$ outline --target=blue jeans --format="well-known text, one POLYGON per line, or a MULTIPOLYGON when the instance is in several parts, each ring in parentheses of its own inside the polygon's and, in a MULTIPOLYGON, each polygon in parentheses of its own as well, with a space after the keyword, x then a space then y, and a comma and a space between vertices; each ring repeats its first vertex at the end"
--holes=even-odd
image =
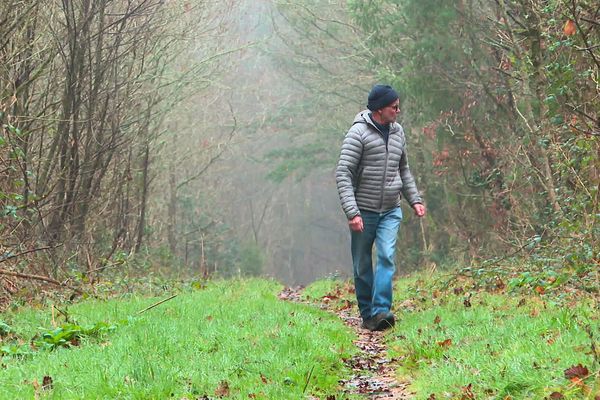
POLYGON ((364 227, 363 232, 351 231, 351 248, 353 263, 355 290, 359 309, 362 318, 367 319, 379 313, 390 311, 392 302, 392 280, 395 270, 394 257, 396 240, 400 224, 403 217, 399 206, 389 211, 381 213, 365 211, 361 211, 364 227), (372 257, 372 251, 374 242, 377 250, 376 266, 373 270, 372 257))

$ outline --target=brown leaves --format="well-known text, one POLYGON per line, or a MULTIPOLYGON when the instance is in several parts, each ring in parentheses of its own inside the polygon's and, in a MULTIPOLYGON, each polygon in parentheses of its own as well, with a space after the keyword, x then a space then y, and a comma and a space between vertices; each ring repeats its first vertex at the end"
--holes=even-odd
POLYGON ((563 33, 567 36, 571 36, 575 34, 577 29, 576 25, 571 19, 567 20, 563 27, 563 33))
POLYGON ((228 381, 222 380, 219 385, 215 391, 215 395, 219 397, 225 397, 229 396, 230 392, 228 381))
POLYGON ((437 342, 437 343, 440 347, 447 348, 451 346, 452 344, 452 340, 449 338, 443 341, 437 342))
POLYGON ((564 397, 561 393, 557 392, 554 392, 550 394, 548 398, 550 400, 559 400, 564 398, 564 397))
POLYGON ((536 286, 534 290, 539 294, 542 295, 545 293, 545 288, 541 286, 536 286))
POLYGON ((470 382, 468 385, 461 388, 462 389, 462 393, 461 400, 474 399, 475 399, 475 396, 472 390, 472 385, 470 382))
POLYGON ((564 371, 565 377, 570 380, 573 380, 573 378, 579 378, 581 379, 587 377, 589 374, 589 370, 581 364, 579 364, 575 366, 572 366, 564 371))

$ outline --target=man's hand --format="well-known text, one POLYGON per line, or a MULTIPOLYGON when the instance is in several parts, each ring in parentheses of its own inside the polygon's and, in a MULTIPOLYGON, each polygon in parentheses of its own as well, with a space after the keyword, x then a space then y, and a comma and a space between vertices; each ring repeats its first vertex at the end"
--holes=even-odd
POLYGON ((415 213, 418 217, 422 217, 425 215, 426 211, 425 207, 423 204, 417 203, 413 205, 413 210, 414 208, 415 213))
POLYGON ((361 216, 357 215, 350 220, 349 221, 349 225, 351 230, 357 232, 362 232, 364 229, 363 221, 361 216))

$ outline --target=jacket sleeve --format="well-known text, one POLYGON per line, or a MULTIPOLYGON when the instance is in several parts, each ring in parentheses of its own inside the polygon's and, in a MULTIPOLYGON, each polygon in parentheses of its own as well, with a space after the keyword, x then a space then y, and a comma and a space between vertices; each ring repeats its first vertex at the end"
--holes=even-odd
POLYGON ((418 203, 423 203, 423 201, 416 186, 415 180, 410 170, 407 157, 406 144, 406 139, 399 165, 399 172, 403 183, 402 192, 403 195, 407 200, 411 206, 418 203))
POLYGON ((342 146, 341 151, 336 170, 336 180, 337 186, 342 208, 349 220, 360 214, 356 201, 354 193, 355 189, 354 185, 357 181, 358 171, 363 149, 363 146, 360 135, 355 129, 351 128, 345 137, 342 146))

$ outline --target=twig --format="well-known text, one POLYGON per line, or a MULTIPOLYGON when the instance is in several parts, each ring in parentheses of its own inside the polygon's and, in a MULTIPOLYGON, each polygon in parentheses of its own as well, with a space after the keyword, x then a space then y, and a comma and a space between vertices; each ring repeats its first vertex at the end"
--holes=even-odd
POLYGON ((16 272, 0 269, 0 275, 4 275, 13 276, 21 278, 28 279, 37 280, 53 284, 59 286, 68 288, 74 291, 79 294, 84 294, 81 290, 74 287, 67 286, 67 285, 49 277, 39 275, 35 275, 27 274, 16 272))
POLYGON ((302 392, 304 394, 306 390, 312 376, 313 371, 315 366, 313 365, 309 373, 302 392))
POLYGON ((159 305, 167 301, 172 299, 178 295, 176 293, 168 298, 162 300, 149 306, 142 310, 137 313, 138 315, 159 305))
POLYGON ((52 305, 52 311, 53 309, 52 316, 54 322, 54 310, 58 311, 61 314, 65 317, 65 321, 68 323, 70 323, 69 319, 69 315, 64 311, 63 311, 56 306, 54 305, 52 305))
POLYGON ((26 254, 43 250, 52 249, 62 246, 64 244, 58 244, 60 245, 38 248, 29 250, 16 254, 11 255, 4 258, 0 259, 0 263, 4 262, 13 258, 26 254))

